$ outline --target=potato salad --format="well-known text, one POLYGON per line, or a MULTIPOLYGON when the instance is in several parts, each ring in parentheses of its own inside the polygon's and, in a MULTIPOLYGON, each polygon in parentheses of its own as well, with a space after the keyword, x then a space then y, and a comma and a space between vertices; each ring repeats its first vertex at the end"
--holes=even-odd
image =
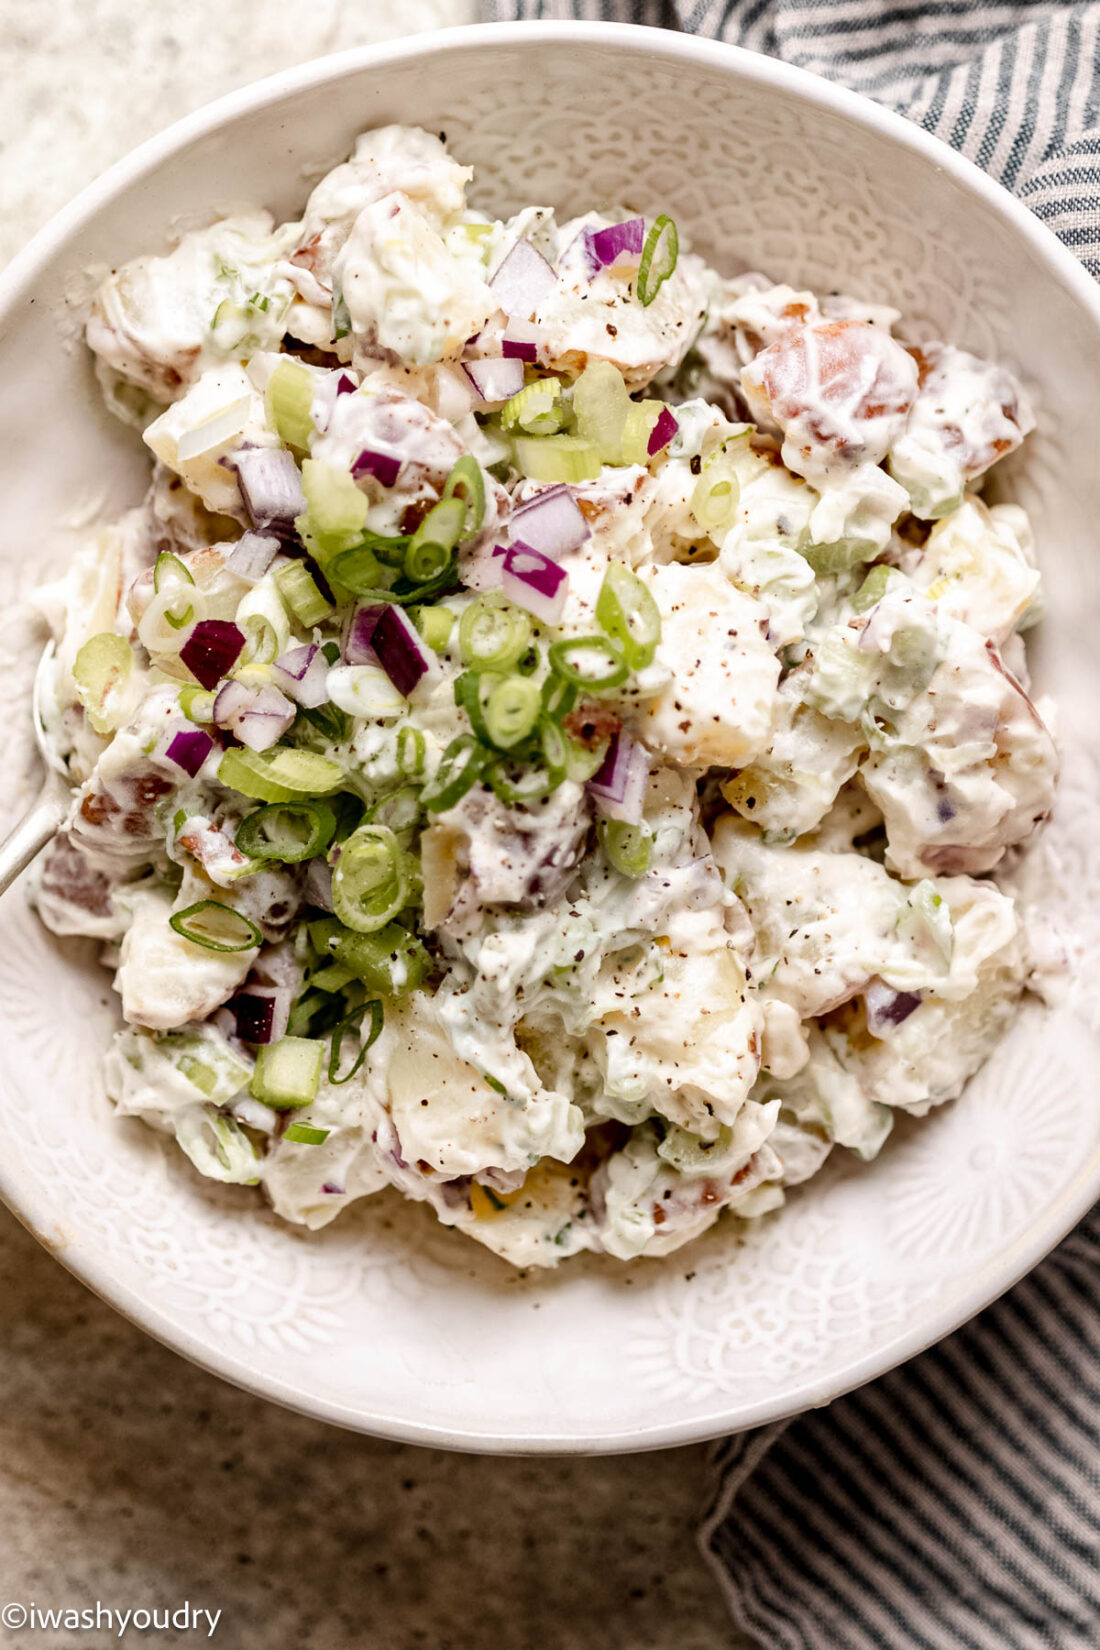
POLYGON ((746 1220, 774 1210, 838 1148, 873 1159, 900 1111, 917 1116, 958 1095, 1014 1015, 1031 967, 1019 910, 993 878, 1051 811, 1056 747, 1030 696, 1022 635, 1042 605, 1030 524, 1021 507, 982 496, 989 469, 1027 437, 1034 415, 1012 372, 949 343, 908 341, 898 314, 878 304, 715 271, 689 249, 672 216, 606 208, 567 220, 536 204, 503 221, 467 204, 471 174, 432 132, 393 126, 366 133, 288 224, 257 211, 219 221, 107 273, 92 303, 86 335, 108 407, 133 426, 153 462, 147 497, 119 522, 95 531, 65 578, 36 596, 55 637, 42 729, 72 777, 72 807, 34 882, 36 910, 53 933, 97 938, 122 1007, 105 1071, 114 1106, 171 1135, 202 1176, 260 1188, 280 1216, 314 1229, 388 1186, 518 1266, 551 1266, 586 1249, 626 1260, 670 1253, 729 1212, 746 1220))

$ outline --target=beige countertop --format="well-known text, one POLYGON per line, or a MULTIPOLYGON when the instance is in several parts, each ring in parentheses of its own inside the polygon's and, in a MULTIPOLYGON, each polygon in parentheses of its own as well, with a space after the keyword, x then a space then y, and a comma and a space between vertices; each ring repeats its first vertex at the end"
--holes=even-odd
MULTIPOLYGON (((221 1609, 213 1641, 224 1650, 421 1650, 463 1650, 480 1643, 502 1650, 731 1650, 737 1640, 693 1543, 692 1524, 707 1479, 701 1449, 598 1460, 508 1460, 462 1456, 373 1441, 302 1419, 235 1390, 161 1348, 86 1291, 0 1209, 0 1599, 51 1608, 221 1609)), ((7 258, 81 186, 140 140, 197 105, 285 64, 366 41, 469 18, 472 0, 278 0, 185 0, 169 9, 146 0, 0 0, 0 260, 7 258)), ((97 1649, 119 1642, 112 1631, 10 1631, 0 1624, 0 1644, 97 1649)), ((121 1643, 166 1645, 204 1642, 206 1625, 196 1632, 129 1631, 121 1643)))

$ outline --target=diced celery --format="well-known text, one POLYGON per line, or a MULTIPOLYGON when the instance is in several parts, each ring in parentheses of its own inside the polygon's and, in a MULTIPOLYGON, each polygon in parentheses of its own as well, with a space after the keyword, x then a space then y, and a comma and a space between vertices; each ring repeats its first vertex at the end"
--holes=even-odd
POLYGON ((575 383, 572 404, 577 436, 597 449, 602 463, 617 464, 623 462, 621 452, 625 425, 632 403, 620 371, 608 362, 595 361, 588 365, 575 383))
POLYGON ((852 606, 857 613, 865 612, 875 605, 885 596, 890 577, 891 569, 884 565, 879 565, 870 570, 852 600, 852 606))
POLYGON ((129 643, 122 637, 112 632, 104 632, 90 638, 78 651, 73 668, 73 676, 79 698, 95 731, 101 735, 113 731, 117 725, 111 709, 119 709, 117 702, 130 677, 133 664, 133 655, 129 643))
POLYGON ((348 471, 306 458, 302 466, 302 484, 307 506, 305 514, 297 518, 297 527, 307 545, 321 562, 358 544, 365 528, 368 505, 366 495, 360 491, 348 471))
POLYGON ((311 409, 316 383, 315 378, 303 364, 289 359, 282 359, 274 370, 268 383, 265 400, 268 422, 284 443, 307 451, 314 432, 311 409))
POLYGON ((309 1105, 316 1096, 323 1067, 325 1044, 318 1040, 287 1036, 259 1049, 249 1093, 256 1099, 276 1109, 296 1109, 309 1105))
POLYGON ((300 625, 308 629, 320 623, 334 611, 332 604, 327 600, 306 567, 301 562, 296 561, 287 564, 275 573, 275 582, 284 601, 300 625))
POLYGON ((526 477, 538 481, 575 483, 598 478, 602 467, 601 453, 595 444, 578 436, 560 434, 544 437, 517 437, 514 441, 516 465, 526 477))
POLYGON ((800 552, 819 577, 835 576, 849 571, 861 564, 872 559, 878 552, 873 544, 865 540, 842 540, 827 544, 799 545, 800 552))
POLYGON ((621 441, 621 461, 626 464, 646 465, 649 460, 648 444, 665 404, 657 400, 647 400, 640 403, 632 401, 626 416, 621 441))

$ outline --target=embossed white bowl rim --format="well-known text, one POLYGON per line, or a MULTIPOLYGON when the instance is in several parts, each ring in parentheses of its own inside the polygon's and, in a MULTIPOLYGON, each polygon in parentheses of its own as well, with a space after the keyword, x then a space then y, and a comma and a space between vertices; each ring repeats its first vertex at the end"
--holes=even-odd
MULTIPOLYGON (((491 1411, 477 1424, 434 1425, 410 1413, 371 1413, 361 1406, 312 1393, 306 1380, 280 1375, 277 1358, 260 1359, 205 1339, 183 1318, 132 1288, 91 1242, 55 1243, 58 1213, 39 1185, 13 1172, 5 1154, 0 1154, 0 1194, 15 1213, 78 1277, 131 1320, 185 1356, 249 1391, 330 1422, 411 1442, 484 1451, 569 1453, 647 1449, 687 1443, 759 1424, 821 1404, 893 1367, 948 1333, 1018 1280, 1069 1231, 1100 1193, 1100 1151, 1093 1147, 1050 1203, 998 1253, 973 1269, 962 1293, 950 1291, 899 1329, 895 1323, 874 1346, 822 1379, 810 1371, 775 1394, 741 1404, 719 1390, 711 1403, 684 1412, 672 1394, 649 1424, 618 1431, 609 1423, 597 1432, 563 1421, 536 1434, 497 1427, 491 1411)), ((312 61, 240 90, 183 119, 120 161, 55 217, 0 275, 0 327, 12 327, 45 265, 98 213, 173 156, 229 121, 313 86, 416 59, 435 60, 443 73, 449 53, 503 42, 533 53, 544 42, 594 43, 674 69, 699 65, 727 72, 732 82, 774 89, 812 108, 826 109, 916 155, 994 211, 1058 286, 1090 315, 1100 341, 1100 290, 1069 253, 1029 212, 977 168, 907 121, 842 88, 758 54, 671 32, 608 24, 528 23, 459 28, 312 61)), ((659 114, 654 112, 654 139, 659 142, 659 114)))

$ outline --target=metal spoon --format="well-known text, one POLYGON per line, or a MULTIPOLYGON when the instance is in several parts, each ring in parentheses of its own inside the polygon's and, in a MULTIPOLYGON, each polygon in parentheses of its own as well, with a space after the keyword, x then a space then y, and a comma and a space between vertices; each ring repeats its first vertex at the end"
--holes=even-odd
POLYGON ((32 694, 32 711, 36 744, 46 769, 45 780, 36 802, 0 845, 0 894, 6 891, 11 884, 50 842, 63 822, 71 801, 71 781, 66 766, 53 748, 42 713, 43 695, 47 692, 56 648, 52 639, 44 650, 36 670, 32 694))

